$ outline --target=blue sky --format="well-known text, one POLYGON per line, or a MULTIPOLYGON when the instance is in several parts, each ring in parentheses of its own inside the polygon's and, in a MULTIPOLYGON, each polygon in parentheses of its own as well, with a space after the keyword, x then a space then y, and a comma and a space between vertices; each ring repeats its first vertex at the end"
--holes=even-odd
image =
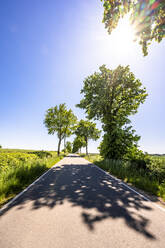
MULTIPOLYGON (((140 146, 142 150, 152 153, 165 153, 165 116, 164 112, 165 106, 165 88, 164 79, 165 77, 164 62, 165 40, 159 44, 154 43, 149 47, 149 56, 143 57, 139 44, 129 43, 128 36, 121 22, 121 28, 116 31, 110 37, 107 33, 102 22, 102 16, 103 12, 102 3, 98 0, 72 0, 68 1, 40 0, 6 0, 0 2, 0 28, 1 32, 0 45, 0 114, 1 118, 0 125, 0 143, 3 147, 14 148, 49 149, 50 150, 57 149, 57 137, 48 135, 43 123, 45 111, 50 107, 66 102, 68 107, 72 109, 79 119, 84 117, 83 111, 75 108, 75 104, 80 102, 80 90, 83 84, 83 79, 87 76, 98 70, 99 66, 104 64, 113 69, 119 65, 130 65, 131 70, 142 82, 146 87, 149 95, 145 103, 141 106, 137 115, 132 118, 133 126, 137 130, 137 134, 141 135, 140 146)), ((89 152, 95 152, 100 141, 89 143, 89 152)))

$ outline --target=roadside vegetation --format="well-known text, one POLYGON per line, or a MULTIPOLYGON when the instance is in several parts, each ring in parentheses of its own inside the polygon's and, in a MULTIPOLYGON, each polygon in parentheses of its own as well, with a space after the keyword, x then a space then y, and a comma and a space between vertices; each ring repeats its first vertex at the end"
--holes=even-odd
POLYGON ((165 200, 165 159, 158 157, 150 156, 139 149, 138 142, 140 140, 140 136, 136 134, 136 130, 133 129, 130 118, 138 112, 138 108, 144 103, 148 95, 146 89, 130 70, 129 66, 122 66, 120 65, 114 70, 108 68, 103 64, 99 69, 99 71, 94 73, 86 78, 83 83, 83 86, 81 90, 82 98, 76 106, 84 110, 89 120, 97 120, 102 123, 103 137, 99 147, 100 155, 92 155, 86 158, 93 162, 103 169, 123 180, 130 183, 136 187, 161 197, 165 200))
MULTIPOLYGON (((131 121, 131 117, 138 112, 138 108, 144 103, 148 95, 146 89, 141 82, 130 70, 129 66, 119 66, 115 69, 108 68, 104 65, 99 67, 99 71, 92 74, 85 78, 81 92, 82 98, 76 106, 84 110, 86 115, 86 119, 78 121, 72 110, 67 108, 65 103, 57 105, 47 110, 45 115, 44 122, 47 129, 48 133, 52 135, 56 134, 58 139, 58 152, 36 151, 31 150, 3 149, 0 144, 0 205, 6 202, 31 183, 54 164, 61 159, 60 153, 62 141, 64 145, 63 153, 77 152, 81 152, 81 148, 86 147, 86 155, 88 155, 88 143, 90 139, 97 140, 100 136, 101 131, 103 132, 103 138, 99 147, 100 155, 91 155, 86 158, 93 162, 103 169, 141 189, 162 197, 165 201, 165 157, 155 156, 149 156, 138 149, 138 142, 140 137, 133 128, 131 121), (76 135, 73 144, 65 140, 72 135, 76 135), (94 121, 98 120, 102 125, 102 130, 98 130, 94 121)), ((136 31, 136 38, 142 47, 144 57, 148 53, 147 49, 152 40, 159 42, 164 38, 164 27, 163 22, 165 14, 165 5, 163 0, 156 3, 153 1, 146 1, 145 5, 136 1, 101 0, 103 3, 104 12, 103 21, 109 34, 117 27, 120 18, 129 13, 132 24, 134 24, 136 31), (150 14, 145 17, 145 12, 150 14), (142 19, 144 25, 140 24, 142 19)))
POLYGON ((93 154, 90 155, 85 157, 86 159, 95 164, 101 168, 106 171, 127 183, 130 183, 136 187, 149 193, 157 196, 162 198, 165 202, 165 156, 154 156, 146 155, 145 159, 143 160, 138 160, 136 161, 124 159, 123 160, 105 159, 99 155, 93 154))
POLYGON ((57 152, 37 151, 30 150, 8 149, 1 149, 0 152, 0 206, 8 201, 25 188, 41 175, 59 161, 63 156, 57 156, 57 152))

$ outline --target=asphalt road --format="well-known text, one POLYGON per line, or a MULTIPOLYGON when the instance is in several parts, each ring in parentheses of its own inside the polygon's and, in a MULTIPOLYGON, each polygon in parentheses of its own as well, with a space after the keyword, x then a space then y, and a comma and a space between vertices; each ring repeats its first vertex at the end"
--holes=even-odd
POLYGON ((8 206, 0 211, 0 248, 98 248, 129 248, 127 247, 152 248, 165 247, 165 211, 163 211, 153 204, 129 189, 120 182, 111 177, 84 159, 77 157, 67 157, 60 161, 57 166, 52 169, 8 206))

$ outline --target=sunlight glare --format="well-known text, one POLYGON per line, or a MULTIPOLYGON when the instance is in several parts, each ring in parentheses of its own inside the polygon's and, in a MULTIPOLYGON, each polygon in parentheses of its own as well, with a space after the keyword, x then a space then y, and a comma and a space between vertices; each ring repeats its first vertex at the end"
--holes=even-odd
POLYGON ((131 25, 129 20, 129 16, 128 15, 126 16, 120 20, 116 29, 112 31, 111 37, 111 41, 113 44, 114 49, 115 49, 123 53, 123 52, 127 52, 133 50, 135 46, 135 41, 134 43, 135 37, 135 31, 131 25))

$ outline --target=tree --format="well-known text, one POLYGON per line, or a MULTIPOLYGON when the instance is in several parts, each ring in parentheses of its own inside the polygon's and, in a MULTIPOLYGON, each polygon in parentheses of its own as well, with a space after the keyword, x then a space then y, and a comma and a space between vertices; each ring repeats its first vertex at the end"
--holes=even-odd
POLYGON ((100 136, 100 131, 96 128, 96 124, 91 122, 87 120, 86 121, 84 120, 80 120, 80 122, 79 122, 77 127, 75 131, 75 134, 79 137, 83 138, 85 141, 86 151, 86 155, 88 155, 88 143, 89 139, 97 140, 100 136))
POLYGON ((152 40, 159 42, 165 37, 165 1, 161 0, 155 1, 157 0, 123 0, 125 1, 117 0, 100 0, 104 2, 103 7, 104 5, 104 13, 103 22, 105 23, 105 27, 108 31, 109 34, 111 34, 112 30, 116 28, 118 24, 120 18, 122 18, 125 14, 130 13, 130 20, 136 31, 136 39, 138 39, 140 44, 142 47, 144 56, 148 55, 147 48, 149 44, 150 44, 152 40))
POLYGON ((129 148, 136 144, 140 137, 135 134, 135 132, 130 125, 131 122, 128 117, 136 113, 138 108, 140 104, 144 102, 147 96, 146 90, 141 83, 139 79, 135 79, 134 73, 130 72, 129 66, 123 67, 119 66, 114 70, 110 70, 104 65, 99 68, 101 72, 96 72, 85 79, 84 82, 83 88, 81 92, 84 96, 83 98, 77 106, 85 110, 87 115, 89 119, 100 120, 104 131, 104 135, 103 140, 100 146, 101 153, 104 157, 113 158, 122 158, 127 152, 129 148))
POLYGON ((2 147, 2 145, 0 145, 0 150, 2 147))
POLYGON ((66 144, 66 149, 68 153, 71 153, 72 151, 72 143, 69 141, 67 141, 66 144))
POLYGON ((81 148, 86 146, 86 141, 85 143, 84 137, 76 136, 76 137, 73 142, 73 147, 72 152, 75 153, 79 151, 80 151, 81 154, 81 148))
POLYGON ((67 148, 66 147, 66 137, 70 137, 73 133, 75 129, 75 125, 77 122, 77 118, 73 113, 71 109, 70 110, 66 112, 66 120, 65 125, 63 130, 64 132, 64 153, 67 148))
POLYGON ((45 120, 44 118, 44 123, 48 130, 48 134, 52 134, 57 133, 57 136, 59 140, 58 145, 58 157, 60 154, 60 150, 61 142, 66 136, 66 135, 70 134, 71 131, 73 127, 76 122, 77 118, 76 117, 73 113, 71 109, 67 110, 66 105, 64 104, 60 104, 59 107, 57 106, 50 108, 46 111, 45 120))

